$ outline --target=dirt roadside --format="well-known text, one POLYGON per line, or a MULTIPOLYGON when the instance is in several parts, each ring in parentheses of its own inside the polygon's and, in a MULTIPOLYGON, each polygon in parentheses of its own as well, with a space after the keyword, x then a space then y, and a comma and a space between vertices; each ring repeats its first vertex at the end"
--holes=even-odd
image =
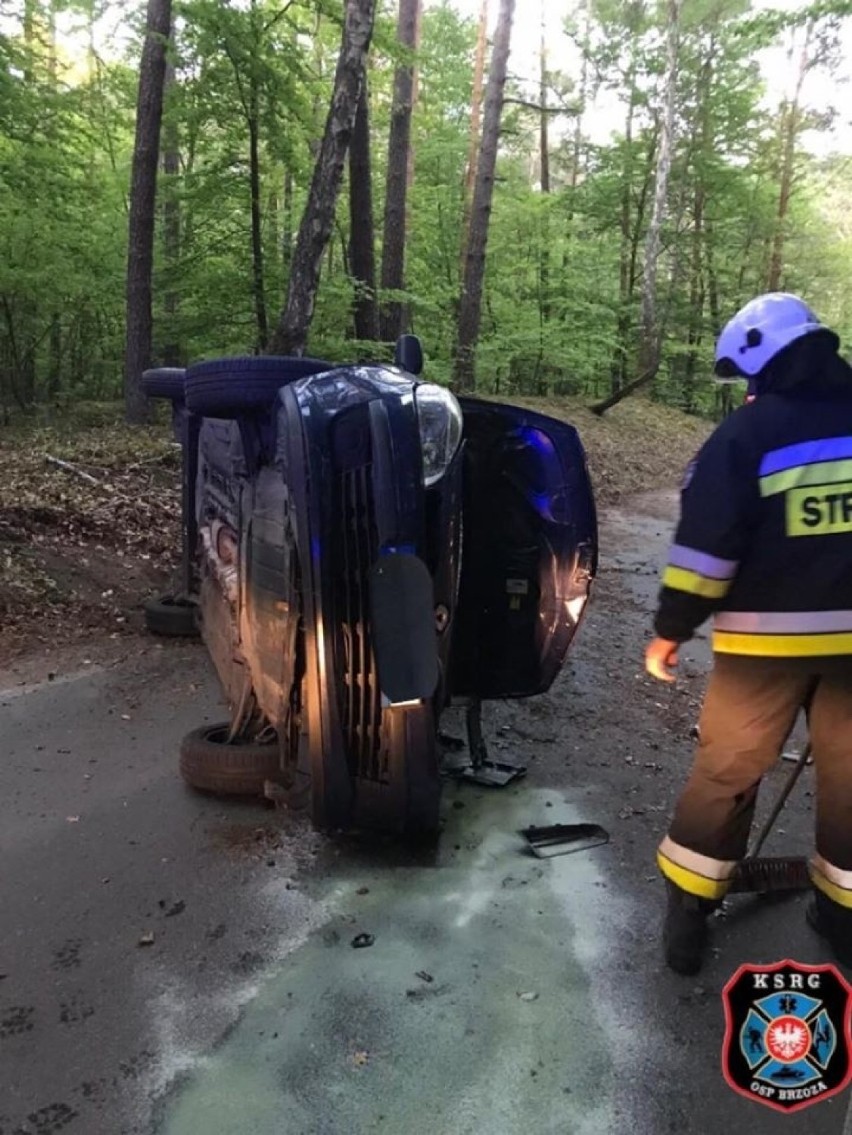
MULTIPOLYGON (((0 671, 14 664, 38 675, 42 657, 57 672, 76 658, 82 663, 94 642, 111 657, 133 650, 144 633, 142 604, 147 597, 176 589, 180 546, 180 454, 166 410, 161 407, 157 424, 145 429, 130 429, 119 422, 115 406, 95 406, 78 411, 82 419, 0 428, 0 671)), ((606 507, 641 491, 677 484, 684 468, 711 428, 709 423, 639 398, 626 401, 601 419, 576 399, 522 399, 519 403, 575 424, 586 448, 598 504, 606 507)))

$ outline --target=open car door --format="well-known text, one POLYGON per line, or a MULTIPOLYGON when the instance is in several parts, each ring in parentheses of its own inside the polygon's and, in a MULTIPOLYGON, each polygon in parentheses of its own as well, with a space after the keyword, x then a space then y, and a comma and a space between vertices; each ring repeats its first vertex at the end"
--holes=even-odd
POLYGON ((464 492, 462 568, 451 661, 450 685, 452 697, 487 699, 533 696, 548 690, 560 670, 586 606, 597 565, 597 524, 595 506, 583 448, 574 426, 523 408, 469 398, 460 398, 464 419, 464 492))

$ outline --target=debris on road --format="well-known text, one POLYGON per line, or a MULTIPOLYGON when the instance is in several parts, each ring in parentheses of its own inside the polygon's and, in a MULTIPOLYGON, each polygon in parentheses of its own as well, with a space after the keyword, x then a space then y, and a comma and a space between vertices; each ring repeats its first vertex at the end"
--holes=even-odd
POLYGON ((153 944, 155 940, 155 934, 151 931, 145 931, 140 937, 137 944, 141 947, 149 946, 153 944))
POLYGON ((521 992, 517 994, 519 999, 524 1002, 530 1003, 538 1000, 539 996, 538 992, 529 991, 527 992, 521 992))
POLYGON ((435 980, 432 975, 425 971, 417 971, 415 976, 427 983, 431 983, 435 980))
POLYGON ((356 949, 371 947, 374 943, 375 939, 374 936, 368 933, 361 933, 352 938, 351 946, 356 949))
POLYGON ((449 987, 447 984, 422 986, 406 989, 406 999, 417 1002, 442 996, 448 991, 449 987))
POLYGON ((541 827, 532 826, 520 832, 535 855, 540 858, 548 858, 591 848, 609 842, 609 834, 600 825, 588 823, 558 824, 541 827))

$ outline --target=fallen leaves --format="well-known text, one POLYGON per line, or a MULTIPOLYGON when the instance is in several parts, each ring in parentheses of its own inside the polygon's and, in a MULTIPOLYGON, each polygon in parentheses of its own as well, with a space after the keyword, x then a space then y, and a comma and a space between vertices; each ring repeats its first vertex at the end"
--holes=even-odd
POLYGON ((107 629, 118 635, 133 630, 127 616, 177 565, 180 549, 180 452, 168 424, 133 430, 116 421, 95 427, 76 425, 73 420, 46 428, 28 424, 0 431, 0 615, 4 656, 10 656, 35 638, 50 642, 71 641, 93 631, 107 629))

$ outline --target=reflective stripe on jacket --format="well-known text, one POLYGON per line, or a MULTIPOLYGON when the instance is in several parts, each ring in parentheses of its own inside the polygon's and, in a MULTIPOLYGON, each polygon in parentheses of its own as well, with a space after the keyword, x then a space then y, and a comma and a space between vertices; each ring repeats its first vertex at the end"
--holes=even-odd
POLYGON ((681 516, 663 575, 655 629, 660 636, 682 643, 710 616, 714 616, 713 648, 719 652, 767 657, 802 658, 852 655, 852 385, 848 394, 806 399, 807 390, 766 395, 734 412, 714 431, 691 466, 681 493, 681 516))

